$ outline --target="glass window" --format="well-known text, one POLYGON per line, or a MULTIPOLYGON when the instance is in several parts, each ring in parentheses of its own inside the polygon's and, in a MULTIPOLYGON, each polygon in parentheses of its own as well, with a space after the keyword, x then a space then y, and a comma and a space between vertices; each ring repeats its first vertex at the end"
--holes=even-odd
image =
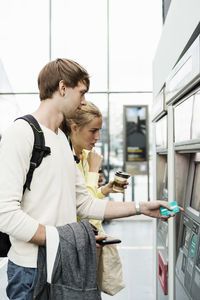
MULTIPOLYGON (((152 106, 152 93, 146 94, 148 93, 126 94, 122 93, 120 94, 111 94, 110 97, 110 121, 109 119, 110 125, 110 166, 111 170, 110 175, 110 179, 114 178, 115 171, 123 168, 123 105, 147 105, 152 106)), ((140 176, 138 175, 134 177, 134 180, 129 179, 129 185, 125 194, 125 199, 132 199, 133 197, 136 199, 140 199, 140 201, 146 201, 148 192, 147 189, 148 188, 147 181, 147 176, 140 176), (141 190, 143 191, 141 194, 141 190)), ((116 199, 114 201, 122 200, 123 195, 112 194, 112 198, 116 199)))
POLYGON ((17 117, 30 113, 34 112, 38 107, 40 103, 39 96, 37 95, 0 95, 0 133, 4 131, 17 117))
POLYGON ((117 154, 117 156, 120 162, 120 165, 122 165, 123 159, 123 109, 123 105, 147 105, 151 106, 152 102, 152 94, 140 93, 142 94, 125 94, 121 93, 123 94, 111 94, 110 97, 110 145, 111 151, 110 155, 114 157, 116 157, 117 154), (116 151, 118 152, 116 155, 116 151))
POLYGON ((142 0, 138 1, 126 0, 110 0, 110 89, 116 91, 122 90, 137 91, 152 90, 152 61, 155 54, 158 38, 159 38, 162 26, 162 1, 158 0, 150 1, 142 0))
POLYGON ((97 1, 97 0, 52 0, 52 55, 53 59, 60 57, 68 58, 76 61, 86 68, 91 77, 91 84, 90 91, 95 91, 106 90, 107 84, 107 11, 106 0, 97 1))
POLYGON ((8 0, 6 1, 1 1, 0 12, 0 36, 1 46, 0 48, 1 70, 3 67, 9 84, 0 85, 0 92, 33 92, 38 91, 37 86, 37 77, 39 72, 43 65, 47 63, 49 59, 49 1, 47 0, 39 1, 41 0, 34 0, 30 1, 24 0, 16 1, 8 0))
POLYGON ((32 113, 39 107, 40 103, 39 95, 35 94, 37 95, 15 95, 16 101, 18 106, 20 110, 20 115, 24 115, 27 114, 32 113))
POLYGON ((20 109, 14 96, 4 96, 0 95, 0 136, 6 128, 15 120, 20 113, 20 109))

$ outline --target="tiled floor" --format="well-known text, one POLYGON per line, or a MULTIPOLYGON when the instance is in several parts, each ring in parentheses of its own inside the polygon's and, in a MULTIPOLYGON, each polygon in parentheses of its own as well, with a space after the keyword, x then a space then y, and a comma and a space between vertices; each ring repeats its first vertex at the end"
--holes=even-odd
POLYGON ((113 235, 120 238, 122 242, 118 248, 121 259, 123 265, 123 269, 124 279, 127 287, 114 296, 109 296, 103 293, 102 294, 102 300, 107 300, 111 299, 120 300, 153 300, 153 240, 153 225, 151 221, 113 221, 108 224, 103 225, 106 233, 113 235))

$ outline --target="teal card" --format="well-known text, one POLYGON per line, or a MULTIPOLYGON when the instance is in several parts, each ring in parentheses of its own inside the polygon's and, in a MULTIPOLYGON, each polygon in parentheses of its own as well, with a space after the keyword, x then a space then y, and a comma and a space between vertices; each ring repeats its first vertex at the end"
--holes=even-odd
POLYGON ((160 207, 161 215, 163 216, 167 216, 173 214, 171 213, 175 213, 179 212, 179 208, 176 201, 173 202, 171 202, 167 204, 172 208, 174 209, 172 210, 168 210, 168 209, 164 207, 160 207))

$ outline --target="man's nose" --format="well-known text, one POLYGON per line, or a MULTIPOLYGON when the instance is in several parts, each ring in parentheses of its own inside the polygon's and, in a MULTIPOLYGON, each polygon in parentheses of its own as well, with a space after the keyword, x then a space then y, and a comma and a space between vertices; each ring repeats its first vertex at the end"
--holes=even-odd
POLYGON ((85 98, 85 94, 83 97, 82 95, 81 101, 81 105, 86 105, 87 102, 85 98))

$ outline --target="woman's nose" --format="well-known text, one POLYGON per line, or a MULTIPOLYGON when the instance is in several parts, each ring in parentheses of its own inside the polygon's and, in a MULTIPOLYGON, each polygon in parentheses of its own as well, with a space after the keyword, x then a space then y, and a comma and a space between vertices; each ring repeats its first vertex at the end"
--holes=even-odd
POLYGON ((97 140, 100 140, 100 133, 98 131, 95 136, 96 141, 97 140))

